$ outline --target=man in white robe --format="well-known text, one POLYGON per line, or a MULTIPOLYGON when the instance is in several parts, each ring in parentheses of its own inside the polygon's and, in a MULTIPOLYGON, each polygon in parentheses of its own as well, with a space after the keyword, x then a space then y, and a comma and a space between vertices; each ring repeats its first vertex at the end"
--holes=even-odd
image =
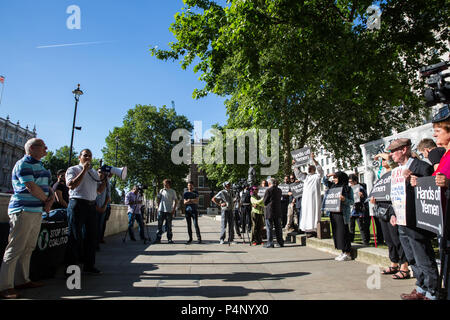
POLYGON ((317 224, 320 220, 321 214, 321 201, 320 184, 324 173, 322 168, 319 164, 315 159, 313 153, 311 153, 311 158, 315 165, 310 165, 308 168, 308 173, 304 179, 304 184, 302 200, 301 207, 302 212, 300 222, 299 229, 303 231, 312 236, 312 233, 315 233, 317 228, 317 224))

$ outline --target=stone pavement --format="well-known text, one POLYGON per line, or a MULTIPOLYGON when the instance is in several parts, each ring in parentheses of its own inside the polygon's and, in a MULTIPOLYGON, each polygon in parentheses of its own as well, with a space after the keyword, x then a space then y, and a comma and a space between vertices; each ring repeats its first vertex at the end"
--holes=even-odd
MULTIPOLYGON (((394 280, 370 270, 371 265, 355 261, 339 262, 334 260, 335 254, 288 242, 284 248, 264 248, 260 246, 252 247, 238 239, 238 244, 226 245, 219 245, 220 222, 206 215, 199 217, 199 222, 204 244, 197 244, 195 234, 193 244, 186 245, 187 236, 186 221, 182 218, 176 218, 173 224, 174 244, 168 244, 164 233, 161 244, 150 245, 140 242, 122 241, 124 233, 107 238, 97 255, 97 267, 104 272, 100 275, 81 275, 81 289, 67 290, 66 282, 61 269, 55 278, 44 280, 45 286, 41 288, 24 290, 20 292, 23 299, 90 299, 143 300, 147 299, 172 300, 203 300, 208 299, 237 300, 399 300, 401 293, 409 292, 414 288, 415 279, 403 280, 394 280), (369 289, 367 283, 376 286, 379 278, 379 288, 369 289)), ((152 223, 147 226, 151 236, 155 238, 156 224, 152 223)))

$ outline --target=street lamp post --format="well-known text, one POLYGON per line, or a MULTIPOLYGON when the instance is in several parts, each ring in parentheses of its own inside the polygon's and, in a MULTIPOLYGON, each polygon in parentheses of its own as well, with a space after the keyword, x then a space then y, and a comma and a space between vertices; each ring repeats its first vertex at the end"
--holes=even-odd
POLYGON ((77 110, 77 106, 79 99, 80 96, 83 95, 83 91, 80 90, 80 85, 79 83, 77 89, 73 90, 72 92, 74 95, 75 101, 75 105, 73 121, 72 133, 71 140, 70 148, 69 152, 68 167, 72 166, 71 165, 71 161, 73 145, 74 131, 75 129, 80 130, 81 130, 81 127, 75 127, 76 115, 77 110))

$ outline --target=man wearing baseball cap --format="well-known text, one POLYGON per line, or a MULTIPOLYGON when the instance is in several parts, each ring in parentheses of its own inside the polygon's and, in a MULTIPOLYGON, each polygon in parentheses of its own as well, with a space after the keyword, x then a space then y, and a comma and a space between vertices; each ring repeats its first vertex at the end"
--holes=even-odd
MULTIPOLYGON (((393 140, 387 148, 391 155, 393 161, 402 167, 402 173, 406 179, 406 226, 398 225, 399 237, 407 259, 413 270, 416 280, 416 288, 409 294, 402 294, 401 298, 405 300, 423 300, 436 299, 439 287, 437 266, 431 241, 435 235, 427 230, 416 227, 416 218, 415 197, 414 188, 410 182, 412 175, 418 177, 431 176, 433 172, 432 166, 427 163, 416 158, 411 158, 411 140, 406 138, 393 140)), ((391 217, 391 223, 394 227, 397 223, 395 212, 391 217)), ((409 272, 405 272, 405 278, 410 278, 409 272)))

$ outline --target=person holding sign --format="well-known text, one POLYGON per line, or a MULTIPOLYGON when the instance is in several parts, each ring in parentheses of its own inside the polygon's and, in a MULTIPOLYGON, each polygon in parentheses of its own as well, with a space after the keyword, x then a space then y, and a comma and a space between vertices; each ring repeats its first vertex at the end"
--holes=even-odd
MULTIPOLYGON (((406 279, 410 278, 410 273, 407 260, 399 238, 398 227, 390 224, 390 216, 394 214, 394 213, 391 201, 383 200, 377 200, 372 195, 370 201, 374 206, 374 210, 379 218, 381 227, 385 241, 388 247, 389 257, 391 265, 383 270, 381 274, 386 275, 392 274, 392 279, 406 279)), ((375 155, 374 159, 377 160, 381 157, 382 166, 386 172, 390 172, 395 165, 394 164, 388 153, 384 153, 375 155)))
POLYGON ((311 158, 315 165, 310 165, 308 168, 308 173, 304 180, 303 193, 301 205, 302 214, 300 218, 299 229, 303 231, 307 234, 307 238, 313 236, 316 232, 317 224, 320 220, 321 214, 321 200, 320 183, 324 173, 322 168, 316 160, 313 152, 311 154, 311 158))
POLYGON ((334 259, 338 261, 348 261, 352 260, 351 255, 351 245, 349 228, 350 218, 350 208, 354 203, 353 191, 349 186, 349 178, 347 174, 341 171, 338 172, 329 174, 325 177, 333 176, 333 182, 331 182, 327 179, 324 179, 324 183, 330 190, 336 188, 342 188, 342 192, 339 197, 341 202, 340 212, 330 212, 330 220, 332 228, 332 233, 335 249, 342 250, 342 254, 334 259))
MULTIPOLYGON (((391 196, 394 207, 394 215, 391 216, 391 223, 393 226, 398 225, 399 237, 407 259, 413 270, 416 280, 416 288, 410 293, 401 295, 402 300, 421 300, 436 299, 439 287, 437 266, 431 241, 435 235, 427 230, 416 227, 416 218, 415 195, 414 189, 410 182, 412 174, 417 177, 430 176, 433 172, 432 166, 427 163, 416 158, 411 158, 411 140, 406 138, 393 140, 386 150, 389 150, 393 161, 399 164, 399 167, 394 169, 391 178, 391 196), (403 201, 406 207, 402 210, 395 206, 395 193, 395 189, 400 190, 397 186, 401 186, 402 179, 404 192, 403 201), (404 217, 404 219, 399 219, 399 215, 404 217)), ((396 198, 401 199, 401 194, 397 193, 396 198)))
POLYGON ((349 174, 349 181, 354 193, 355 204, 354 205, 351 214, 350 222, 350 226, 351 242, 353 242, 355 234, 355 225, 357 221, 361 235, 364 245, 369 246, 370 242, 370 218, 368 205, 366 201, 367 197, 367 193, 364 187, 359 184, 359 180, 356 174, 349 174), (355 200, 358 199, 359 201, 355 200))

